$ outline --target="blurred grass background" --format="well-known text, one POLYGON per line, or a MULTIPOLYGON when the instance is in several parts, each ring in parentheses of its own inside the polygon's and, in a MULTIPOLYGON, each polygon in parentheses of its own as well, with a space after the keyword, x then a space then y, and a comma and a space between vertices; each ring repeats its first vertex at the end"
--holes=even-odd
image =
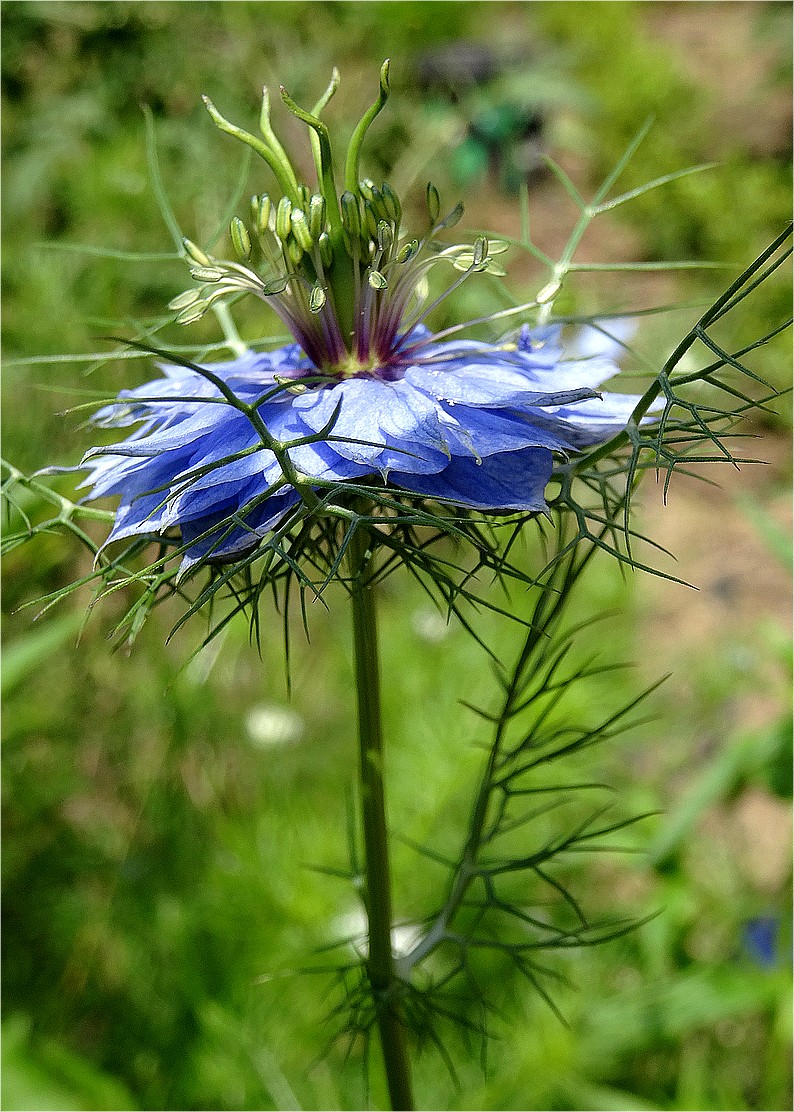
MULTIPOLYGON (((395 96, 373 130, 365 170, 410 193, 418 212, 428 176, 450 204, 463 197, 468 227, 519 234, 518 181, 528 179, 534 238, 554 258, 572 225, 571 204, 537 159, 549 152, 586 192, 607 171, 650 112, 657 122, 620 183, 625 189, 697 162, 719 160, 719 169, 677 181, 594 223, 580 257, 597 262, 705 258, 742 267, 782 229, 790 206, 790 6, 778 3, 154 3, 3 3, 4 454, 23 469, 77 461, 93 436, 67 407, 152 377, 142 361, 41 363, 41 356, 106 350, 99 336, 156 316, 185 283, 183 263, 101 258, 66 248, 69 243, 168 254, 173 250, 147 176, 142 104, 151 107, 169 196, 185 232, 201 244, 217 223, 241 173, 240 151, 208 122, 199 98, 205 91, 231 120, 253 122, 263 81, 311 102, 337 64, 344 82, 328 114, 345 134, 374 93, 378 63, 391 56, 395 96), (465 75, 486 47, 500 64, 478 85, 465 75)), ((5 566, 4 963, 3 1107, 9 1109, 265 1109, 362 1107, 361 1048, 326 1050, 327 980, 294 974, 311 948, 345 935, 355 894, 307 866, 345 864, 346 797, 354 772, 348 627, 341 596, 311 615, 311 643, 294 629, 291 700, 286 691, 278 619, 258 659, 241 624, 185 667, 202 630, 196 624, 163 647, 172 612, 154 617, 129 654, 108 652, 113 605, 93 616, 77 645, 79 617, 66 608, 33 625, 24 604, 86 571, 87 556, 54 535, 17 551, 5 566)), ((573 986, 554 989, 568 1028, 501 966, 482 971, 499 984, 498 1033, 484 1078, 476 1055, 449 1037, 462 1084, 457 1092, 431 1052, 416 1067, 422 1107, 529 1109, 790 1109, 791 678, 788 405, 752 426, 767 466, 719 473, 720 490, 679 478, 665 507, 649 479, 642 526, 679 556, 678 572, 701 592, 601 568, 581 597, 582 612, 615 612, 581 648, 639 662, 635 671, 583 687, 578 713, 595 715, 669 670, 674 674, 654 698, 655 720, 608 750, 578 756, 571 775, 613 782, 626 811, 660 810, 632 835, 638 855, 577 861, 568 878, 578 898, 596 911, 659 916, 625 939, 558 959, 573 986)), ((411 837, 452 848, 478 762, 479 723, 457 700, 488 702, 493 694, 486 660, 460 629, 446 626, 408 582, 394 577, 384 590, 382 622, 392 825, 411 837)), ((564 295, 564 311, 588 313, 711 299, 735 271, 586 275, 564 295)), ((727 327, 726 340, 752 339, 785 315, 792 295, 785 277, 727 327)), ((398 846, 396 909, 406 917, 428 909, 438 879, 398 846)), ((635 342, 654 362, 665 356, 697 310, 647 318, 635 342)), ((492 289, 472 283, 436 323, 501 305, 492 289)), ((791 353, 785 339, 758 352, 754 369, 787 386, 791 353)), ((517 297, 534 293, 542 275, 519 256, 507 280, 517 297)), ((253 304, 238 314, 242 334, 254 338, 273 326, 253 304)), ((502 651, 518 634, 488 619, 483 627, 502 651)), ((276 109, 282 134, 303 151, 301 131, 276 109)), ((263 189, 263 175, 252 167, 247 192, 263 189)), ((190 335, 218 340, 208 321, 190 335)), ((164 342, 185 342, 185 332, 168 329, 164 342)))

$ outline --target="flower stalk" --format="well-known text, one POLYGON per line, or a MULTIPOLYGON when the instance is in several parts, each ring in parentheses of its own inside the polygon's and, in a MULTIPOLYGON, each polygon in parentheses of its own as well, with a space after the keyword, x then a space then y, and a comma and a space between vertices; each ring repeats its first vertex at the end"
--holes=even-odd
POLYGON ((349 565, 358 714, 359 760, 362 824, 365 858, 365 902, 368 921, 368 948, 367 969, 376 1015, 391 1107, 406 1112, 414 1108, 410 1068, 400 1008, 400 982, 396 975, 391 940, 392 915, 391 884, 385 799, 382 723, 376 617, 375 592, 368 574, 369 557, 367 533, 358 528, 351 539, 348 561, 349 565))

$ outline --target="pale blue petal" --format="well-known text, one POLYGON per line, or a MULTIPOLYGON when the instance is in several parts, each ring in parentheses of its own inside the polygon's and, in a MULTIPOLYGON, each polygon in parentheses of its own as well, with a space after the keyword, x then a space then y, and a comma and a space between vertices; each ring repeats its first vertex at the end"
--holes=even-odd
POLYGON ((528 447, 543 447, 566 454, 574 445, 565 437, 565 429, 561 427, 553 432, 543 428, 520 412, 504 410, 481 409, 465 406, 455 406, 454 409, 445 409, 443 416, 445 437, 452 453, 458 455, 472 455, 481 457, 528 447))
POLYGON ((593 396, 593 390, 588 388, 558 389, 555 384, 549 389, 539 389, 529 373, 521 367, 519 358, 511 366, 505 355, 504 361, 459 363, 453 362, 429 363, 408 367, 403 380, 428 396, 442 402, 496 408, 513 408, 530 405, 539 406, 564 404, 593 396))
POLYGON ((334 387, 297 396, 293 405, 310 432, 319 432, 333 423, 328 440, 340 457, 367 465, 383 474, 394 468, 422 471, 437 470, 445 465, 448 458, 437 407, 426 397, 411 388, 405 379, 392 383, 386 383, 371 379, 357 378, 345 381, 334 387))

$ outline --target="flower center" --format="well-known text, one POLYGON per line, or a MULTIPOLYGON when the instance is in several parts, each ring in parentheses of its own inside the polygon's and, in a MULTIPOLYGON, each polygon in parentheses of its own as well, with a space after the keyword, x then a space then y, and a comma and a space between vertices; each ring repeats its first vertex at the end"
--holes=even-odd
POLYGON ((407 239, 401 229, 402 206, 395 192, 385 181, 379 189, 372 180, 359 178, 359 154, 367 130, 384 105, 389 93, 387 60, 381 68, 379 95, 355 128, 345 158, 345 190, 338 196, 329 132, 319 115, 339 85, 338 72, 310 113, 301 108, 281 89, 285 107, 309 126, 318 180, 314 190, 299 182, 286 153, 271 128, 268 90, 264 90, 260 123, 261 139, 228 122, 205 96, 206 105, 217 127, 252 147, 270 167, 283 193, 276 202, 267 194, 252 196, 249 221, 234 217, 229 230, 237 260, 217 259, 188 240, 183 241, 193 276, 201 285, 174 298, 169 307, 178 311, 177 322, 187 324, 199 319, 213 304, 239 292, 252 292, 275 311, 319 372, 343 378, 366 374, 389 379, 398 376, 396 361, 401 336, 421 322, 436 305, 471 273, 486 270, 501 274, 491 255, 506 246, 480 238, 472 245, 442 246, 436 236, 458 222, 464 210, 460 204, 441 219, 439 193, 430 183, 427 188, 428 228, 421 238, 407 239), (438 263, 449 263, 461 273, 432 304, 425 306, 428 271, 438 263))

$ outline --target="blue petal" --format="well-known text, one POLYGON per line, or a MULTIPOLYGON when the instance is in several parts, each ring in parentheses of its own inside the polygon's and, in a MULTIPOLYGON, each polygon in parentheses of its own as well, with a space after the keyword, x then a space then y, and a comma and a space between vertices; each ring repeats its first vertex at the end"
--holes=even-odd
POLYGON ((444 470, 434 475, 392 474, 391 481, 406 489, 433 498, 448 500, 457 504, 490 511, 507 510, 523 510, 541 512, 546 509, 544 491, 552 473, 552 453, 542 448, 528 448, 490 456, 479 463, 470 458, 454 457, 444 470))
MULTIPOLYGON (((616 345, 597 333, 590 343, 580 341, 576 359, 563 359, 559 325, 522 331, 516 344, 499 346, 473 341, 435 343, 422 325, 399 341, 405 374, 394 382, 360 376, 300 394, 284 390, 258 406, 268 432, 284 446, 299 473, 323 481, 345 481, 379 474, 405 490, 483 510, 545 510, 544 491, 552 470, 552 454, 599 443, 624 427, 639 398, 609 393, 602 398, 593 390, 618 371, 612 360, 616 345), (310 439, 332 425, 322 441, 310 439), (307 437, 311 442, 288 446, 307 437)), ((285 487, 268 494, 283 476, 274 454, 263 448, 220 466, 218 462, 261 444, 248 418, 222 399, 216 386, 199 373, 177 365, 165 365, 160 378, 121 395, 118 403, 99 412, 97 422, 110 426, 139 426, 123 444, 85 458, 91 497, 122 495, 111 539, 162 532, 174 524, 190 549, 183 570, 201 559, 226 559, 246 551, 282 519, 299 500, 296 491, 285 487), (229 514, 245 515, 248 527, 229 524, 229 514)), ((283 378, 299 379, 314 369, 296 344, 270 352, 252 353, 209 367, 246 404, 262 398, 283 378)))
MULTIPOLYGON (((623 430, 639 401, 639 396, 613 393, 606 393, 600 398, 585 400, 572 406, 565 406, 556 411, 537 411, 529 414, 530 420, 554 433, 568 438, 570 443, 577 449, 584 449, 604 442, 623 430)), ((650 408, 655 411, 662 405, 658 402, 650 408)), ((652 421, 653 417, 645 417, 642 424, 652 421)))
MULTIPOLYGON (((270 451, 263 448, 234 461, 218 466, 218 460, 222 458, 220 446, 214 446, 214 450, 202 456, 192 456, 182 472, 174 477, 174 486, 188 482, 191 491, 196 492, 208 490, 231 483, 242 484, 255 477, 262 479, 262 488, 269 486, 279 477, 280 469, 275 457, 270 451)), ((252 444, 245 447, 256 447, 257 441, 252 438, 252 444)), ((233 454, 224 449, 224 455, 233 454)))
POLYGON ((386 383, 371 379, 358 378, 345 381, 331 388, 300 395, 295 399, 294 406, 310 431, 319 432, 333 421, 330 441, 339 456, 370 466, 371 470, 385 473, 392 469, 408 469, 415 472, 435 471, 444 466, 448 458, 437 406, 403 379, 392 383, 386 383))
POLYGON ((582 326, 578 331, 567 349, 570 356, 577 359, 603 358, 614 360, 625 354, 625 346, 636 332, 637 324, 635 319, 627 318, 613 318, 582 326))
POLYGON ((319 479, 332 480, 343 480, 355 477, 360 478, 372 473, 372 467, 339 455, 335 445, 320 439, 290 448, 291 442, 315 435, 315 431, 304 422, 302 415, 291 408, 284 408, 274 411, 268 407, 262 407, 261 412, 269 432, 287 448, 289 459, 300 473, 319 479))
MULTIPOLYGON (((163 524, 167 526, 183 526, 188 522, 204 518, 213 513, 223 510, 227 512, 237 511, 268 490, 270 486, 259 477, 255 476, 247 482, 234 481, 220 484, 198 491, 189 486, 184 490, 169 498, 167 507, 161 518, 163 524)), ((174 486, 179 490, 179 483, 175 480, 174 486)))
POLYGON ((763 968, 770 969, 776 964, 777 952, 777 941, 780 924, 778 918, 773 915, 760 915, 751 919, 745 924, 744 933, 744 940, 745 946, 751 958, 763 968))
POLYGON ((161 493, 140 496, 131 501, 124 499, 118 507, 113 528, 102 547, 118 540, 135 536, 150 536, 160 534, 165 527, 161 521, 165 508, 164 504, 165 494, 161 493))
POLYGON ((143 437, 135 437, 124 444, 124 454, 132 456, 156 456, 168 451, 184 449, 191 444, 206 438, 233 438, 237 440, 248 439, 255 435, 250 420, 225 402, 199 404, 187 411, 182 419, 143 437))
POLYGON ((107 455, 92 465, 92 474, 81 483, 78 488, 92 487, 91 495, 85 496, 91 500, 101 497, 120 494, 129 499, 138 495, 151 492, 160 487, 167 486, 174 474, 181 470, 181 464, 175 464, 174 457, 161 457, 154 461, 150 459, 129 458, 107 455))
POLYGON ((594 390, 586 388, 538 390, 527 368, 523 367, 521 357, 510 358, 509 353, 500 353, 499 358, 464 361, 460 358, 411 366, 406 371, 404 380, 430 397, 451 404, 465 404, 471 406, 506 407, 560 405, 594 396, 594 390))
POLYGON ((472 455, 482 457, 528 447, 542 447, 566 454, 574 446, 561 427, 553 431, 542 428, 519 411, 495 410, 480 408, 457 406, 452 410, 445 410, 444 430, 446 439, 452 453, 456 455, 472 455))
POLYGON ((586 388, 591 392, 619 373, 619 369, 610 359, 594 357, 575 361, 561 361, 553 369, 541 371, 534 368, 528 372, 528 377, 535 388, 551 392, 586 388))
POLYGON ((250 511, 241 513, 245 526, 233 524, 228 516, 236 511, 234 505, 220 510, 214 514, 185 524, 182 530, 182 542, 188 547, 180 568, 180 577, 196 564, 204 560, 218 561, 231 559, 241 555, 255 547, 269 532, 273 530, 299 501, 297 493, 290 489, 266 499, 250 511))

